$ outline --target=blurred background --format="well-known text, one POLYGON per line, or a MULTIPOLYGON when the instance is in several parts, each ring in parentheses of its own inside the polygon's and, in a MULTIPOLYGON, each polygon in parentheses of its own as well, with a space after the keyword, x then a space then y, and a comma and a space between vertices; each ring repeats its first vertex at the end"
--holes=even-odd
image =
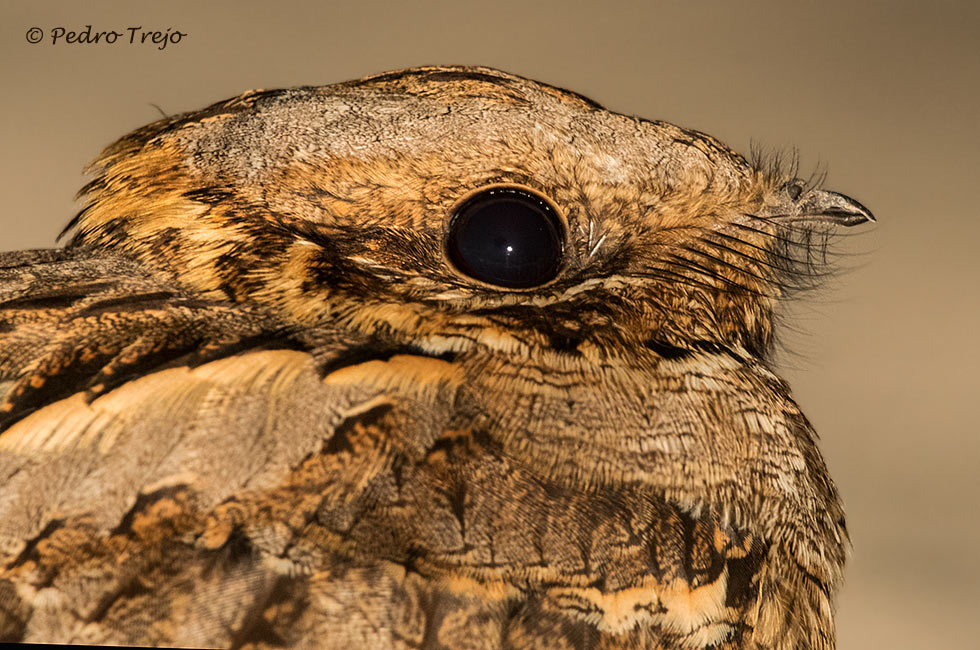
POLYGON ((0 143, 0 187, 7 199, 0 217, 0 249, 48 247, 76 209, 71 197, 83 183, 81 168, 113 139, 160 116, 192 110, 251 88, 333 83, 391 69, 434 63, 484 64, 578 91, 619 112, 661 119, 710 133, 747 155, 751 146, 799 151, 801 176, 826 171, 826 187, 853 196, 874 211, 880 223, 843 237, 838 246, 845 271, 793 309, 783 339, 782 370, 822 438, 822 448, 847 505, 854 550, 839 604, 840 649, 978 647, 974 621, 980 607, 980 440, 976 410, 980 404, 980 263, 976 259, 980 236, 976 192, 980 166, 980 4, 973 2, 700 2, 437 1, 283 2, 35 2, 5 0, 0 6, 0 143), (122 32, 116 44, 51 44, 53 29, 81 30, 122 32), (183 33, 178 43, 139 43, 142 32, 183 33), (141 28, 129 45, 129 27, 141 28))

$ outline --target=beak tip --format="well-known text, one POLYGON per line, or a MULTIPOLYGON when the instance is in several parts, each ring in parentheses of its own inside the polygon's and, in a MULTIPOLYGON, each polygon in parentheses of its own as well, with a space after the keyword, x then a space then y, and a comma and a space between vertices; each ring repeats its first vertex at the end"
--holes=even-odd
POLYGON ((857 201, 843 195, 839 195, 848 203, 852 211, 853 223, 848 225, 857 225, 868 222, 877 223, 877 220, 869 209, 857 201))

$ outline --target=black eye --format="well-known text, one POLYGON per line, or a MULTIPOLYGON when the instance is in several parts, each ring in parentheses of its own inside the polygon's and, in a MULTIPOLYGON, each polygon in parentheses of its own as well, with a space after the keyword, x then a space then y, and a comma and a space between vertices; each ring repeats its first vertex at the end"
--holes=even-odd
POLYGON ((491 188, 477 194, 463 204, 452 218, 448 239, 448 252, 451 262, 463 273, 483 282, 509 288, 527 288, 545 284, 557 275, 561 263, 563 248, 563 228, 557 215, 545 200, 529 192, 514 188, 491 188))

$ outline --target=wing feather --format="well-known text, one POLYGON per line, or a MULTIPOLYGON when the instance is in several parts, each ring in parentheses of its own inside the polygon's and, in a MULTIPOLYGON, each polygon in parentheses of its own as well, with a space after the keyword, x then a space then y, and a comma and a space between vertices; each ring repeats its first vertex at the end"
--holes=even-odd
POLYGON ((110 263, 75 252, 0 258, 0 363, 5 418, 0 438, 0 639, 211 646, 531 648, 547 639, 548 647, 739 647, 757 621, 767 545, 707 508, 691 510, 641 487, 599 486, 585 492, 541 476, 486 434, 468 404, 457 419, 464 369, 460 361, 320 332, 314 341, 242 306, 184 295, 121 259, 110 263))

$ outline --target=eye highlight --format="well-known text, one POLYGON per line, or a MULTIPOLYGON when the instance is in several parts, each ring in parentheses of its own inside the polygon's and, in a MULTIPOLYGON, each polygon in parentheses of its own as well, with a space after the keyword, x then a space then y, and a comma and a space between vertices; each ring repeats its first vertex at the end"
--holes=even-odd
POLYGON ((460 272, 482 282, 511 289, 529 288, 545 284, 557 276, 562 261, 564 246, 564 228, 561 220, 545 199, 527 190, 509 187, 492 187, 484 190, 469 198, 456 210, 450 222, 447 244, 447 250, 450 261, 460 272))

